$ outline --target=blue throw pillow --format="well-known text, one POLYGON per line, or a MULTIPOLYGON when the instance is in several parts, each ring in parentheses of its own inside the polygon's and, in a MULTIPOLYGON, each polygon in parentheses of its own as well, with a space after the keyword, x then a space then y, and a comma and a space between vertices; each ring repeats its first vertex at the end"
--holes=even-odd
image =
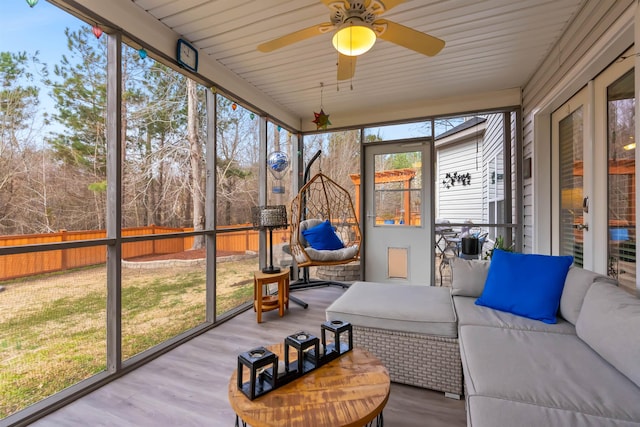
POLYGON ((553 256, 530 254, 511 253, 496 249, 493 253, 484 289, 480 297, 476 300, 476 304, 511 313, 551 324, 556 323, 556 317, 565 281, 569 268, 573 262, 573 256, 553 256))
POLYGON ((304 237, 312 248, 318 250, 336 250, 341 249, 345 246, 333 229, 328 219, 316 226, 302 231, 304 237))

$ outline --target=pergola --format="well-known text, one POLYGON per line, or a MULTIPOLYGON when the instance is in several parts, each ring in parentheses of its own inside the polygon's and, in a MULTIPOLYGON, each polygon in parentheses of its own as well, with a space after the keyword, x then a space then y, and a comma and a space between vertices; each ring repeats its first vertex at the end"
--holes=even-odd
MULTIPOLYGON (((405 224, 410 224, 410 211, 411 201, 410 184, 416 174, 415 170, 410 168, 402 168, 404 169, 399 169, 380 171, 375 173, 375 184, 402 182, 405 192, 405 196, 403 200, 403 208, 402 219, 405 224)), ((355 186, 355 209, 358 222, 360 221, 359 215, 360 209, 360 189, 361 179, 360 174, 350 174, 350 178, 355 186)))

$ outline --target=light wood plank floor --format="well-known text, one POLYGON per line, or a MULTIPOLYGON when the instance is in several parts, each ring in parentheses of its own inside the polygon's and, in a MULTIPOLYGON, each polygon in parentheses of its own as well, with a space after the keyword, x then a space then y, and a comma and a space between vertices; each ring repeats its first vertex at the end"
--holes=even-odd
MULTIPOLYGON (((295 296, 309 303, 307 311, 292 302, 289 311, 283 318, 278 317, 277 310, 263 314, 263 324, 257 324, 253 310, 248 311, 78 400, 34 423, 37 426, 234 426, 235 416, 227 400, 228 381, 237 361, 237 354, 254 347, 283 341, 284 337, 299 330, 320 334, 320 325, 325 319, 325 308, 345 291, 336 287, 322 287, 294 292, 295 296)), ((441 393, 398 384, 392 384, 390 399, 384 411, 385 425, 389 427, 466 426, 464 402, 446 398, 441 393)))

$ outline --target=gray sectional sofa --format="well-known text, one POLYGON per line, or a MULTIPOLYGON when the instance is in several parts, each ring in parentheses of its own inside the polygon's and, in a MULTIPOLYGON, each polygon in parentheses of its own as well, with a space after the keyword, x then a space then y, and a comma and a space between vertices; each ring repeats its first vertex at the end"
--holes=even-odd
POLYGON ((459 339, 464 376, 468 425, 473 427, 498 426, 640 426, 640 300, 622 290, 605 277, 577 267, 570 267, 561 297, 557 324, 549 324, 474 304, 481 293, 489 266, 489 262, 454 260, 452 292, 454 305, 458 319, 459 339))
POLYGON ((456 259, 453 263, 452 288, 357 282, 327 309, 327 318, 349 320, 354 326, 354 341, 380 357, 390 370, 392 380, 457 394, 462 380, 456 372, 455 365, 462 366, 468 423, 472 427, 529 426, 640 426, 640 300, 619 288, 606 277, 572 266, 566 276, 559 306, 557 323, 549 324, 475 304, 476 299, 482 294, 490 262, 456 259), (416 353, 436 361, 409 360, 408 354, 416 353), (411 380, 411 375, 429 380, 411 380), (452 320, 456 326, 455 332, 450 329, 452 320), (399 345, 406 337, 408 345, 399 345), (448 347, 454 341, 456 351, 448 347))
POLYGON ((342 320, 352 323, 354 345, 368 349, 384 363, 388 370, 392 381, 445 392, 450 397, 459 397, 463 393, 462 370, 458 340, 457 320, 449 290, 445 288, 369 282, 354 282, 345 293, 326 309, 327 320, 342 320))

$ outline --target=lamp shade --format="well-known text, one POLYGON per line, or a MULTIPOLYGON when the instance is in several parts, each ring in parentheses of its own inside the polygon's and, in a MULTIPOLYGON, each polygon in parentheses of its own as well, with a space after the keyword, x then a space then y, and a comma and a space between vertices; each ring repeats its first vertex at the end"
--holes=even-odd
POLYGON ((283 205, 274 205, 270 206, 257 206, 252 208, 252 216, 254 229, 265 229, 286 228, 288 224, 287 219, 286 207, 283 205))
POLYGON ((334 35, 332 41, 333 45, 337 51, 344 55, 351 56, 357 56, 363 54, 372 48, 376 40, 376 34, 370 26, 360 19, 354 18, 342 25, 334 35))

